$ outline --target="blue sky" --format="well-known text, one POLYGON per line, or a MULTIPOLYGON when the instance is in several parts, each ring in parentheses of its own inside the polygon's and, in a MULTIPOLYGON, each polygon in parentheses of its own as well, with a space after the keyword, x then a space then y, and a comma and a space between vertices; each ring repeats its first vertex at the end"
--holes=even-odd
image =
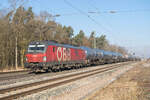
MULTIPOLYGON (((81 28, 85 32, 86 36, 90 35, 91 31, 95 31, 97 36, 104 34, 108 37, 107 38, 111 44, 116 44, 127 48, 130 52, 134 52, 139 56, 150 57, 150 5, 150 0, 66 0, 69 2, 74 6, 79 9, 86 13, 90 11, 99 12, 101 13, 89 14, 91 18, 93 18, 98 24, 92 21, 86 16, 70 6, 63 0, 29 0, 29 2, 26 6, 31 6, 33 7, 33 11, 37 14, 41 11, 46 11, 54 15, 59 14, 62 16, 55 18, 55 21, 63 25, 72 26, 74 30, 74 33, 77 34, 81 28), (121 12, 113 13, 104 13, 104 11, 113 11, 119 11, 121 12), (149 9, 147 12, 145 9, 149 9), (124 11, 130 11, 128 12, 122 12, 124 11)), ((8 5, 8 1, 7 3, 6 0, 1 0, 1 7, 4 7, 8 5)))

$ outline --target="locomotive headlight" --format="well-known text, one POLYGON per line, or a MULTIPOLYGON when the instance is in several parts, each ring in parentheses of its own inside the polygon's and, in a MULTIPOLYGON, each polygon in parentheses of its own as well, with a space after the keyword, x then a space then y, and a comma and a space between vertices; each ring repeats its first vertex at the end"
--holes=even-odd
POLYGON ((43 59, 43 61, 46 61, 46 56, 44 56, 43 59))

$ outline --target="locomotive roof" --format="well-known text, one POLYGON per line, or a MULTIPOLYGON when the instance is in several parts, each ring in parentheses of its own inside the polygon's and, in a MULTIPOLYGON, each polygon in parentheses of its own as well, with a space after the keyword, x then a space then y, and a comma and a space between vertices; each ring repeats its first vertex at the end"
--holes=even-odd
POLYGON ((48 45, 52 45, 64 47, 68 48, 81 49, 78 47, 67 44, 63 44, 57 43, 53 41, 34 41, 29 44, 30 45, 41 44, 48 45))

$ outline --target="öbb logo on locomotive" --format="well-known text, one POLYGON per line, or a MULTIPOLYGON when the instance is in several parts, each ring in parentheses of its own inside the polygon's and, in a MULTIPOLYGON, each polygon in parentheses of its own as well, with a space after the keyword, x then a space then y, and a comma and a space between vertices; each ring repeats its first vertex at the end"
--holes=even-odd
POLYGON ((71 52, 70 48, 68 48, 58 47, 57 50, 57 60, 60 61, 70 61, 71 57, 71 52))

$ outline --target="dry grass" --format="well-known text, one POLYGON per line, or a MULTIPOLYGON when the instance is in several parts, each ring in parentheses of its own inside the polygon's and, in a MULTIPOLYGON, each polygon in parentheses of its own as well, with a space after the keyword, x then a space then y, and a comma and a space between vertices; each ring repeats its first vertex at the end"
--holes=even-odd
POLYGON ((120 83, 114 84, 106 88, 102 91, 99 91, 90 98, 87 100, 146 100, 144 97, 143 93, 144 93, 142 88, 140 88, 136 82, 129 82, 127 83, 123 83, 125 84, 120 83))
MULTIPOLYGON (((150 98, 147 96, 150 95, 150 94, 147 90, 147 87, 144 87, 143 83, 147 82, 150 83, 150 77, 149 79, 150 73, 150 65, 149 63, 149 67, 144 67, 143 63, 140 64, 136 67, 129 71, 107 87, 100 91, 100 90, 95 93, 88 98, 86 99, 89 100, 150 100, 150 98)), ((149 85, 149 89, 150 91, 150 87, 149 85)))
POLYGON ((27 70, 23 67, 18 67, 17 69, 14 67, 7 67, 4 69, 0 69, 0 72, 9 72, 16 71, 27 70))

